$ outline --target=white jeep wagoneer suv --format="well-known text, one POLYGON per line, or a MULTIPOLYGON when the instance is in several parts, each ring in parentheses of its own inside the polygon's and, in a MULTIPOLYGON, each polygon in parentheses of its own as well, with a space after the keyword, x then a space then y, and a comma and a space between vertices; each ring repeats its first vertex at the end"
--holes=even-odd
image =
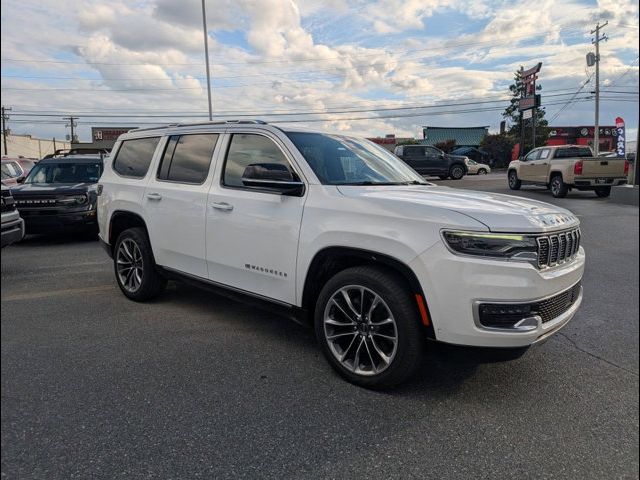
POLYGON ((568 211, 545 203, 510 196, 453 189, 430 184, 397 157, 369 141, 357 138, 275 126, 259 121, 229 121, 174 125, 130 131, 120 137, 105 164, 98 188, 98 214, 101 242, 113 259, 116 279, 123 293, 132 300, 144 301, 160 295, 169 279, 191 282, 259 302, 267 301, 292 314, 309 313, 322 349, 330 364, 348 380, 366 387, 388 387, 402 382, 419 368, 426 339, 468 346, 524 348, 556 332, 573 317, 582 300, 581 280, 585 262, 578 219, 568 211))

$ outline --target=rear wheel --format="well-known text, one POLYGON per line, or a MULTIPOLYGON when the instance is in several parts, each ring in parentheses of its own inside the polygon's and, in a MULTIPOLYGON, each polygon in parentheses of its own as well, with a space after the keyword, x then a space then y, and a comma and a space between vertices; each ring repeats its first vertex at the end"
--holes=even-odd
POLYGON ((611 192, 611 187, 609 186, 605 186, 607 187, 596 187, 595 190, 596 195, 601 198, 605 198, 610 196, 611 192))
POLYGON ((518 178, 517 173, 515 170, 511 170, 508 174, 508 180, 509 188, 512 190, 519 190, 521 187, 522 183, 518 178))
POLYGON ((551 180, 550 184, 550 188, 552 195, 556 198, 563 198, 567 196, 569 189, 568 185, 564 183, 563 179, 561 175, 555 175, 551 180))
POLYGON ((116 242, 113 256, 115 273, 118 284, 124 295, 135 301, 146 301, 156 297, 166 289, 167 280, 158 273, 149 241, 144 229, 136 227, 125 230, 119 236, 116 242))
POLYGON ((465 173, 465 169, 460 165, 455 165, 450 168, 449 176, 454 180, 459 180, 463 178, 465 173))
POLYGON ((351 382, 367 388, 389 388, 405 381, 415 373, 422 357, 424 342, 422 328, 413 298, 408 287, 402 279, 392 272, 368 266, 350 268, 339 273, 329 280, 320 293, 315 310, 315 327, 316 335, 325 356, 333 368, 342 376, 351 382))

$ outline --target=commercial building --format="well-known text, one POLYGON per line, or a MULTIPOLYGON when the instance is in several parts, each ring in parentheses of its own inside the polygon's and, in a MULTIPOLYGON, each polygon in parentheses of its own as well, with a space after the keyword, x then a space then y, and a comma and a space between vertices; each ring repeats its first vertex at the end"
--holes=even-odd
MULTIPOLYGON (((594 133, 595 129, 594 126, 563 126, 559 127, 551 126, 547 145, 588 145, 593 146, 594 133)), ((599 129, 599 139, 600 145, 599 152, 612 151, 615 149, 616 141, 616 126, 601 126, 599 129)))
POLYGON ((412 142, 416 140, 410 137, 396 137, 395 134, 388 134, 383 137, 374 137, 367 139, 379 145, 392 152, 394 151, 396 145, 400 143, 407 142, 412 142))
POLYGON ((91 127, 91 134, 92 142, 73 142, 72 147, 76 148, 105 149, 110 151, 114 145, 118 137, 127 132, 136 128, 135 126, 124 126, 120 127, 91 127))
POLYGON ((455 147, 466 147, 479 148, 483 138, 488 134, 489 126, 469 127, 437 127, 423 126, 423 139, 421 143, 427 145, 434 146, 440 143, 444 143, 451 140, 455 141, 455 147))
POLYGON ((4 142, 0 141, 2 156, 7 156, 15 158, 20 157, 38 159, 42 159, 45 155, 54 153, 58 149, 67 149, 71 146, 69 142, 61 141, 54 138, 50 139, 43 139, 35 138, 30 135, 25 134, 21 135, 15 134, 8 134, 6 140, 6 152, 4 142))

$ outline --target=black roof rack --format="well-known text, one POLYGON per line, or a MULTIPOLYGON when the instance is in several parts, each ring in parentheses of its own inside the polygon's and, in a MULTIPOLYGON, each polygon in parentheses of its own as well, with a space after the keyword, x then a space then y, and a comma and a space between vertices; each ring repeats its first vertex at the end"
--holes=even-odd
POLYGON ((151 127, 139 128, 131 130, 133 132, 154 130, 175 127, 197 126, 204 125, 214 125, 237 124, 255 124, 264 125, 269 124, 262 120, 254 119, 256 120, 241 120, 231 119, 229 120, 217 120, 213 121, 191 122, 185 122, 162 125, 151 127))

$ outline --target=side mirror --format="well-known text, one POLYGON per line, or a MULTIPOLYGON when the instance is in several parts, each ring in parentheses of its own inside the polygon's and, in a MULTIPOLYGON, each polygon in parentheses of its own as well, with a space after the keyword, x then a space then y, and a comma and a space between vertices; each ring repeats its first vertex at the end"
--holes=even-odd
POLYGON ((20 184, 24 183, 26 179, 26 176, 22 176, 22 177, 17 178, 17 183, 20 184))
POLYGON ((272 163, 257 163, 248 165, 245 169, 242 176, 242 181, 245 186, 257 188, 264 190, 289 196, 301 196, 304 192, 304 183, 294 177, 288 168, 282 164, 272 163))

